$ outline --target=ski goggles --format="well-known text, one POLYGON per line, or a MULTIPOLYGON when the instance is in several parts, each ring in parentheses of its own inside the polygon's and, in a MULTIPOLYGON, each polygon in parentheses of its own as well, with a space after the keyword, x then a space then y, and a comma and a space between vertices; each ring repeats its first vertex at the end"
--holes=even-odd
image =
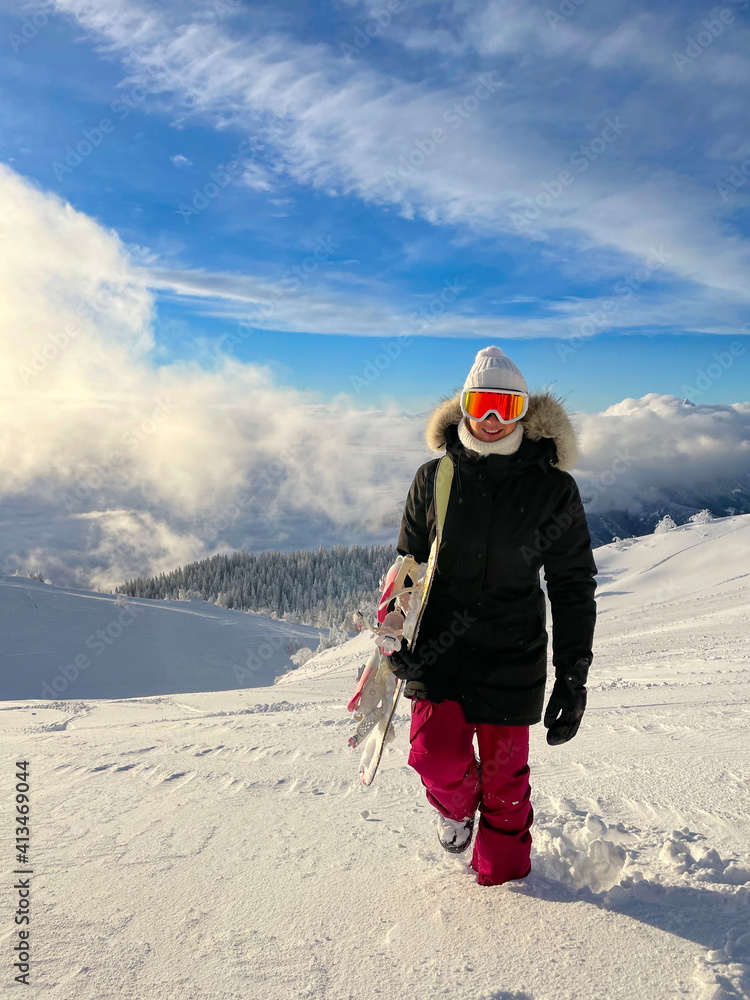
POLYGON ((474 389, 462 391, 461 398, 461 410, 466 417, 481 422, 492 412, 501 423, 510 423, 521 419, 528 410, 528 393, 523 392, 474 389))

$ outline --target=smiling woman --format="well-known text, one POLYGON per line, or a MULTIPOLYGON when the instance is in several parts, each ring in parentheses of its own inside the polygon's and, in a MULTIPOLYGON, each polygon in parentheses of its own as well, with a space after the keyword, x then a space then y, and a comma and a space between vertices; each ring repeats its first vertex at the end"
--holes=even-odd
POLYGON ((37 754, 44 834, 35 846, 44 885, 30 939, 45 937, 40 975, 84 999, 112 995, 222 1000, 250 997, 427 996, 557 998, 689 995, 696 967, 712 996, 749 1000, 747 910, 750 775, 736 740, 748 708, 746 612, 739 515, 750 521, 750 212, 750 0, 320 0, 0 0, 0 661, 0 696, 27 700, 0 711, 9 752, 37 754), (344 675, 361 663, 363 636, 327 653, 310 621, 337 626, 370 590, 369 562, 352 550, 397 541, 400 554, 437 569, 413 650, 397 649, 396 621, 381 622, 411 702, 411 737, 385 749, 381 792, 357 791, 332 740, 344 719, 344 675), (113 606, 111 591, 129 579, 140 609, 113 606), (702 623, 715 606, 722 645, 705 644, 702 623), (439 845, 418 848, 425 814, 436 820, 439 845), (718 533, 682 522, 705 507, 715 515, 718 533), (668 513, 678 529, 635 543, 668 513), (708 835, 734 863, 697 852, 708 835), (472 861, 474 875, 444 859, 443 849, 472 861), (595 561, 605 568, 607 595, 595 595, 595 561), (99 701, 81 723, 80 700, 99 701))
MULTIPOLYGON (((565 743, 576 735, 585 709, 596 612, 594 562, 589 531, 576 483, 566 470, 576 454, 573 430, 561 405, 546 393, 530 397, 522 371, 496 346, 479 351, 459 397, 437 408, 427 432, 432 449, 445 448, 455 470, 433 586, 413 649, 405 643, 390 656, 396 675, 412 682, 413 704, 409 763, 417 771, 437 812, 438 837, 445 850, 457 854, 469 848, 477 809, 482 814, 471 863, 480 884, 494 886, 529 874, 533 814, 528 777, 529 726, 541 721, 547 668, 546 611, 538 576, 543 567, 552 611, 555 684, 544 718, 549 745, 565 743), (459 615, 465 623, 458 634, 450 627, 459 615), (480 760, 474 758, 473 739, 477 737, 480 760)), ((419 468, 407 498, 397 548, 424 563, 436 530, 436 460, 419 468)))
POLYGON ((461 409, 466 421, 459 425, 459 435, 465 446, 484 454, 495 452, 510 454, 517 450, 522 435, 517 423, 527 413, 529 396, 526 382, 517 366, 498 348, 488 348, 482 353, 485 359, 481 365, 478 361, 467 378, 461 397, 461 409), (504 441, 500 449, 481 448, 476 442, 488 443, 504 441), (503 388, 498 388, 498 379, 503 383, 503 388))

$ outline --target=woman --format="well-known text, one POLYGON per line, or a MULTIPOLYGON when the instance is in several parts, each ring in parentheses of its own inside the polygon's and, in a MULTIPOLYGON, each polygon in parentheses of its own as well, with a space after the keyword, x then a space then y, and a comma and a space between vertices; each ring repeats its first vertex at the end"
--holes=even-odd
MULTIPOLYGON (((575 435, 561 403, 547 393, 531 395, 520 371, 498 346, 479 351, 459 397, 440 404, 428 422, 426 440, 434 451, 446 450, 455 467, 435 576, 413 653, 403 647, 390 657, 396 674, 409 680, 405 693, 413 698, 409 763, 421 777, 429 801, 438 811, 438 836, 445 850, 459 854, 470 846, 477 807, 481 814, 472 860, 479 884, 494 885, 529 875, 533 810, 529 800, 528 728, 541 720, 547 668, 546 608, 539 573, 543 568, 552 612, 555 683, 544 719, 549 744, 564 743, 575 735, 584 711, 595 621, 595 566, 588 527, 576 483, 568 472, 576 460, 575 435), (476 733, 480 761, 474 757, 473 738, 476 733)), ((397 549, 425 563, 435 531, 434 480, 437 458, 418 469, 407 497, 397 549)))

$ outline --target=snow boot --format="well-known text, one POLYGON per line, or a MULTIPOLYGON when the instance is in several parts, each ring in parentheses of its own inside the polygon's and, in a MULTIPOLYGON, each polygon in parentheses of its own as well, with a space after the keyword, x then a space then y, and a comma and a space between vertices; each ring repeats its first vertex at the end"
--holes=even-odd
POLYGON ((463 820, 452 820, 438 813, 437 824, 438 839, 441 845, 447 852, 458 854, 466 850, 471 842, 474 824, 474 817, 463 820))

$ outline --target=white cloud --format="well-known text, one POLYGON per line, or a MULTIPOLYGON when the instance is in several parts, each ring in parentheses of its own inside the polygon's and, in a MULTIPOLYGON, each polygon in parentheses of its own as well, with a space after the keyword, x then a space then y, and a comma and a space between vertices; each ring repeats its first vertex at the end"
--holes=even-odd
MULTIPOLYGON (((280 34, 236 38, 223 24, 180 23, 179 8, 146 11, 123 0, 58 0, 58 5, 120 54, 132 72, 148 72, 151 83, 215 124, 230 112, 235 126, 261 136, 294 180, 332 194, 352 193, 364 199, 397 206, 407 218, 418 214, 435 223, 460 223, 484 232, 550 243, 553 237, 575 246, 613 248, 639 259, 654 245, 665 242, 677 247, 669 269, 695 284, 725 290, 746 299, 750 294, 746 278, 750 257, 746 244, 722 225, 714 189, 665 167, 645 173, 638 159, 644 135, 657 142, 648 97, 625 100, 627 130, 614 155, 602 154, 547 206, 529 232, 518 233, 512 215, 524 198, 536 198, 569 162, 577 147, 597 138, 606 121, 599 98, 576 92, 573 100, 552 106, 532 95, 526 101, 495 71, 496 90, 453 127, 445 121, 455 105, 474 100, 477 78, 439 89, 424 83, 404 83, 369 68, 361 59, 350 65, 325 46, 306 45, 280 34), (421 147, 436 127, 447 132, 447 140, 402 179, 397 175, 403 157, 419 160, 421 147), (565 130, 559 127, 561 113, 567 117, 565 130)), ((643 65, 658 75, 660 89, 671 94, 683 86, 652 36, 665 27, 645 13, 613 31, 586 35, 573 19, 556 30, 546 23, 542 10, 503 0, 478 9, 470 4, 464 35, 493 52, 520 51, 532 38, 559 49, 577 65, 596 39, 600 44, 599 60, 630 59, 635 44, 645 43, 643 65)), ((709 51, 696 61, 696 71, 715 62, 709 51)))
POLYGON ((480 53, 491 55, 515 53, 521 51, 534 51, 540 47, 549 52, 557 52, 572 49, 584 50, 591 45, 591 37, 576 24, 574 18, 551 26, 546 16, 546 9, 514 0, 492 0, 480 8, 474 16, 468 17, 464 29, 464 36, 467 43, 480 53))
POLYGON ((244 185, 252 190, 259 192, 266 192, 271 191, 273 187, 272 178, 268 171, 262 166, 256 163, 248 163, 244 167, 241 177, 241 181, 244 185))
MULTIPOLYGON (((7 532, 2 544, 6 553, 1 569, 8 575, 42 572, 55 583, 77 586, 87 589, 112 589, 143 569, 150 574, 172 571, 177 565, 184 565, 206 555, 206 542, 188 531, 181 531, 147 511, 112 509, 64 517, 59 516, 46 522, 36 513, 37 530, 42 523, 46 537, 43 545, 35 545, 33 536, 23 535, 18 524, 14 532, 7 532)), ((27 496, 25 505, 30 509, 30 500, 27 496)))
POLYGON ((111 510, 103 512, 95 512, 85 516, 92 524, 87 539, 87 552, 92 567, 89 577, 90 584, 105 589, 130 577, 134 567, 148 566, 150 573, 170 572, 177 565, 185 565, 205 555, 206 550, 204 541, 188 531, 179 531, 165 521, 157 519, 150 511, 122 510, 111 510))
POLYGON ((192 166, 194 162, 190 160, 182 154, 177 154, 173 156, 172 155, 171 160, 175 166, 180 167, 192 166))
MULTIPOLYGON (((627 510, 638 514, 651 499, 660 497, 662 489, 682 491, 685 496, 699 484, 715 483, 719 492, 723 484, 736 485, 739 478, 750 476, 750 403, 685 405, 677 396, 650 393, 639 399, 626 399, 597 414, 578 414, 577 419, 581 457, 578 474, 582 496, 594 498, 588 509, 594 511, 627 510)), ((707 370, 721 378, 722 366, 707 358, 707 370)), ((722 352, 727 355, 725 364, 729 367, 742 361, 722 352)))
POLYGON ((545 336, 561 336, 560 320, 555 317, 526 317, 522 318, 475 314, 463 309, 469 287, 447 279, 432 290, 415 295, 403 307, 388 302, 388 292, 375 282, 361 283, 355 295, 343 280, 344 289, 338 286, 342 275, 331 275, 331 280, 316 278, 312 287, 291 291, 288 277, 270 281, 247 275, 152 268, 141 275, 150 288, 176 292, 181 298, 192 298, 194 311, 199 315, 222 317, 235 323, 233 336, 247 336, 249 328, 392 338, 399 336, 499 336, 517 339, 545 336))
POLYGON ((156 365, 152 357, 153 300, 116 235, 56 198, 39 191, 8 168, 0 166, 0 214, 7 234, 0 247, 7 292, 0 303, 0 418, 7 431, 0 441, 0 500, 6 513, 25 510, 17 522, 24 537, 2 535, 2 559, 17 555, 23 564, 45 552, 53 562, 57 543, 69 561, 68 578, 81 582, 79 570, 101 584, 196 557, 240 531, 257 546, 315 522, 330 533, 377 522, 382 515, 380 483, 385 476, 407 476, 424 447, 417 427, 407 419, 400 424, 402 441, 395 455, 385 447, 396 413, 356 410, 348 398, 322 405, 317 396, 278 385, 267 369, 218 356, 209 372, 190 362, 156 365))
MULTIPOLYGON (((195 314, 223 318, 235 324, 234 330, 251 328, 367 336, 491 337, 506 339, 550 338, 561 341, 573 339, 577 349, 579 337, 589 337, 606 331, 653 332, 680 330, 735 336, 742 332, 746 307, 740 296, 691 286, 675 290, 651 255, 636 265, 631 261, 627 268, 604 265, 602 271, 611 271, 607 292, 587 299, 573 297, 545 302, 546 315, 506 316, 483 311, 484 301, 473 298, 471 286, 446 279, 431 290, 415 294, 404 302, 389 302, 390 290, 375 279, 350 275, 340 270, 341 262, 292 293, 282 273, 272 280, 252 275, 177 269, 153 266, 140 272, 143 282, 152 288, 190 300, 195 314), (441 297, 447 288, 459 288, 458 296, 441 297), (649 295, 645 300, 638 293, 647 284, 649 295)), ((488 299, 487 306, 539 301, 530 296, 514 296, 504 300, 488 299)))

